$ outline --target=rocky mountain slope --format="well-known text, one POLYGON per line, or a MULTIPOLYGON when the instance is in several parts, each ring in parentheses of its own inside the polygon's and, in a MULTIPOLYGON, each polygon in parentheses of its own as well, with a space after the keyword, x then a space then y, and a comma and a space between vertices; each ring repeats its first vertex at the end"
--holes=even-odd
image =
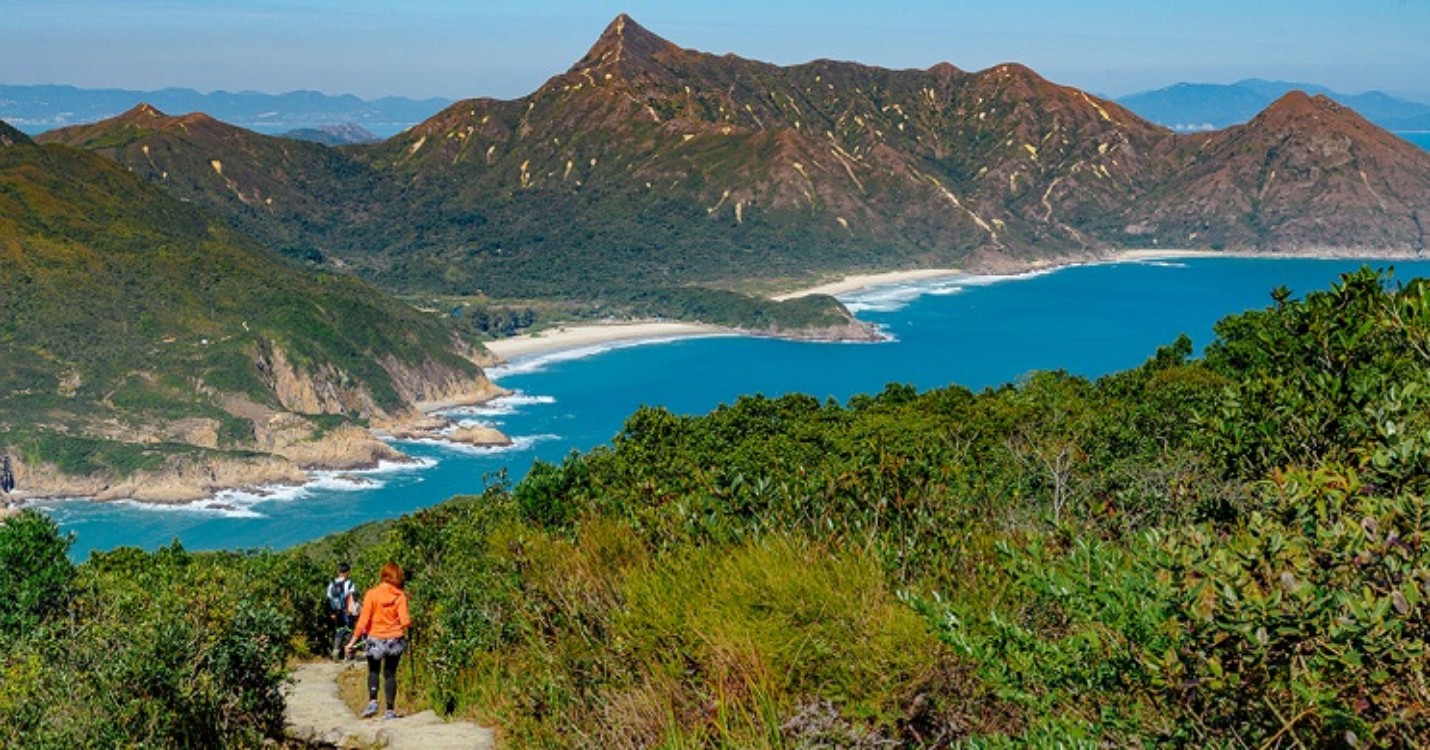
POLYGON ((24 495, 67 493, 173 500, 201 496, 218 487, 297 479, 303 466, 360 466, 394 454, 361 427, 415 416, 414 403, 433 400, 478 400, 496 393, 464 345, 437 321, 347 275, 309 272, 266 251, 206 213, 100 156, 63 146, 39 146, 4 125, 0 130, 0 391, 0 448, 17 462, 17 490, 24 495))
POLYGON ((945 64, 923 71, 892 71, 826 60, 785 68, 729 56, 719 57, 676 47, 624 17, 616 19, 582 61, 523 100, 459 102, 417 128, 359 155, 405 184, 409 195, 431 198, 420 205, 424 237, 388 236, 386 246, 407 248, 407 259, 446 260, 473 279, 525 287, 546 262, 645 280, 700 278, 729 285, 750 274, 796 276, 823 269, 942 263, 1016 263, 1086 251, 1102 243, 1081 226, 1121 210, 1126 195, 1144 190, 1172 136, 1108 102, 1050 83, 1017 64, 969 74, 945 64))
POLYGON ((1291 92, 1246 124, 1205 135, 1189 136, 1181 168, 1139 203, 1127 233, 1145 233, 1173 243, 1182 235, 1188 244, 1218 247, 1269 247, 1286 251, 1352 251, 1365 248, 1423 252, 1430 218, 1430 154, 1375 126, 1350 109, 1325 96, 1291 92))
POLYGON ((1244 126, 1211 134, 1177 135, 1101 98, 1049 82, 1016 63, 968 73, 944 63, 925 70, 891 70, 824 60, 788 67, 682 49, 620 15, 581 61, 528 96, 514 101, 467 99, 381 144, 308 154, 276 147, 259 135, 210 123, 143 127, 144 111, 85 129, 54 131, 42 139, 97 149, 187 198, 213 207, 265 242, 311 260, 347 265, 392 290, 567 300, 692 308, 690 288, 747 289, 762 279, 790 280, 861 269, 930 266, 1005 269, 1097 255, 1118 247, 1194 247, 1289 252, 1330 248, 1391 253, 1417 253, 1425 243, 1419 224, 1430 211, 1425 152, 1319 100, 1286 99, 1244 126))
POLYGON ((172 117, 145 103, 103 122, 46 132, 35 139, 41 143, 57 143, 98 153, 117 162, 180 199, 208 207, 238 229, 280 253, 305 260, 322 260, 327 247, 350 226, 361 225, 382 197, 382 179, 365 166, 331 148, 315 143, 259 134, 220 121, 200 112, 172 117))

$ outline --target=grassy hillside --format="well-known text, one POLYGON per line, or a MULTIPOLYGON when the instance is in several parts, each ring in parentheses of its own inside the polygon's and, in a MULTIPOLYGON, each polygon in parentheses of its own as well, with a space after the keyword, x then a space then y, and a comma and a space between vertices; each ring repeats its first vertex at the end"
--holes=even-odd
POLYGON ((189 445, 213 449, 251 449, 255 443, 254 409, 234 408, 235 399, 270 412, 297 411, 356 420, 404 410, 422 388, 405 377, 421 370, 437 381, 481 381, 481 374, 446 327, 347 275, 305 272, 105 158, 69 148, 17 142, 0 148, 0 399, 0 446, 20 447, 31 460, 54 462, 83 474, 103 464, 121 474, 189 445), (305 405, 278 387, 285 378, 331 388, 333 398, 305 405), (126 450, 115 443, 149 443, 147 448, 126 450))
MULTIPOLYGON (((1193 360, 1186 338, 1160 350, 1141 367, 1092 381, 1052 372, 977 394, 954 386, 922 393, 898 385, 839 404, 798 396, 745 398, 704 416, 680 417, 655 408, 634 413, 611 445, 535 468, 523 482, 274 555, 107 552, 70 571, 54 532, 23 524, 33 547, 51 550, 20 567, 27 587, 70 594, 17 600, 50 603, 18 614, 34 624, 0 657, 8 692, 65 706, 67 720, 46 722, 19 702, 0 703, 0 731, 49 740, 99 730, 133 738, 172 737, 226 720, 239 746, 272 731, 272 705, 244 714, 234 701, 269 694, 282 653, 252 652, 248 662, 211 658, 235 638, 319 650, 323 575, 338 559, 352 560, 363 585, 388 558, 408 569, 416 624, 405 681, 413 703, 498 724, 511 747, 1421 747, 1430 741, 1426 666, 1430 450, 1430 287, 1419 281, 1393 292, 1366 271, 1299 302, 1278 289, 1273 307, 1222 320, 1204 357, 1193 360), (118 644, 104 664, 149 663, 159 687, 182 673, 209 692, 181 691, 184 701, 137 700, 151 720, 141 735, 114 729, 101 692, 65 693, 90 651, 86 639, 25 634, 103 631, 132 585, 176 603, 213 597, 219 612, 263 610, 263 620, 170 613, 167 621, 193 645, 155 653, 142 643, 118 644), (217 713, 190 711, 200 695, 217 713), (42 652, 54 669, 30 669, 42 652)), ((0 528, 1 553, 20 533, 0 528)), ((122 669, 102 667, 103 679, 123 680, 122 669)))

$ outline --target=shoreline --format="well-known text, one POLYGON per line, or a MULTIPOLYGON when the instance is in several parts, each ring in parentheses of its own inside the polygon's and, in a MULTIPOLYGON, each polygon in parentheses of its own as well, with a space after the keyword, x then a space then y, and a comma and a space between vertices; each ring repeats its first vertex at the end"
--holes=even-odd
POLYGON ((148 472, 139 472, 119 480, 98 476, 61 477, 40 491, 26 489, 0 495, 0 520, 25 508, 65 502, 129 503, 157 508, 189 507, 233 510, 220 497, 226 493, 254 494, 262 497, 323 483, 326 474, 355 475, 424 464, 390 445, 399 440, 427 440, 470 448, 504 448, 512 446, 512 439, 494 428, 462 425, 440 413, 460 406, 479 406, 514 394, 482 377, 485 386, 477 391, 436 400, 412 402, 411 413, 394 416, 367 427, 351 424, 332 431, 330 438, 361 435, 366 439, 349 439, 350 446, 341 455, 320 457, 274 451, 254 457, 214 456, 183 460, 148 472))
POLYGON ((741 335, 739 330, 707 324, 655 321, 595 323, 560 326, 527 335, 483 342, 484 347, 502 359, 498 366, 519 360, 564 351, 617 343, 628 344, 703 337, 741 335))
POLYGON ((964 271, 954 268, 943 269, 920 269, 847 275, 833 281, 769 296, 774 301, 785 301, 815 294, 824 294, 836 297, 873 288, 898 286, 909 283, 965 275, 964 271))
MULTIPOLYGON (((1141 248, 1024 264, 1002 271, 977 271, 954 269, 914 269, 875 273, 861 273, 770 296, 773 300, 785 300, 813 294, 845 296, 874 289, 896 288, 939 279, 974 277, 1012 280, 1030 275, 1040 275, 1080 266, 1200 258, 1297 259, 1385 261, 1424 259, 1413 254, 1340 248, 1295 253, 1141 248)), ((656 342, 720 336, 754 336, 759 334, 708 324, 660 321, 619 322, 566 325, 523 336, 484 342, 484 346, 499 359, 494 369, 545 356, 591 348, 594 352, 607 344, 634 345, 656 342)), ((308 472, 345 471, 361 472, 377 468, 378 460, 370 465, 337 467, 307 466, 302 478, 214 487, 208 497, 165 500, 114 497, 104 500, 85 495, 11 497, 0 500, 0 514, 37 503, 71 500, 110 502, 123 499, 142 505, 169 506, 194 506, 213 499, 223 491, 258 492, 277 487, 303 487, 318 481, 308 472)), ((462 404, 485 403, 511 394, 493 381, 494 390, 477 399, 462 398, 413 404, 428 419, 436 412, 462 404)), ((367 431, 382 442, 383 427, 367 431)))
MULTIPOLYGON (((842 297, 874 289, 895 288, 936 280, 969 277, 1012 279, 1082 266, 1198 258, 1295 259, 1389 261, 1418 259, 1414 254, 1351 248, 1329 248, 1296 252, 1225 251, 1183 248, 1134 248, 1020 264, 1005 270, 975 270, 951 268, 897 270, 885 272, 851 274, 810 286, 769 295, 770 300, 783 301, 814 294, 842 297)), ((706 324, 662 321, 621 321, 606 323, 584 323, 565 325, 523 336, 483 342, 488 351, 499 358, 498 368, 543 356, 612 344, 635 345, 654 342, 715 336, 744 336, 759 335, 737 329, 706 324)))

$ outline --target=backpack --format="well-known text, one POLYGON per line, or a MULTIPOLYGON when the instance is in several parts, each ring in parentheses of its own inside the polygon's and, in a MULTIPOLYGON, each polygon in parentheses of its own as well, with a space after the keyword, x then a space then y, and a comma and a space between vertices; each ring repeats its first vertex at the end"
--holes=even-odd
POLYGON ((354 586, 350 578, 341 580, 335 579, 329 585, 327 591, 327 598, 330 611, 337 613, 355 614, 355 612, 347 612, 348 608, 347 604, 348 598, 354 594, 354 586))

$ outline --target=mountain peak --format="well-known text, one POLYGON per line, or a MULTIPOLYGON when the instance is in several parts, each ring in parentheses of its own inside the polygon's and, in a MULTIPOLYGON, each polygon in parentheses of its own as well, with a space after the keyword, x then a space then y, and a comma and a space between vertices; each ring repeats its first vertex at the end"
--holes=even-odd
POLYGON ((122 114, 116 119, 133 120, 149 120, 167 118, 166 114, 146 102, 142 102, 122 114))
POLYGON ((1279 127, 1305 128, 1316 122, 1323 125, 1338 121, 1361 122, 1362 118, 1352 110, 1322 94, 1311 95, 1301 90, 1293 90, 1286 93, 1276 100, 1252 120, 1266 126, 1279 127))
POLYGON ((582 69, 606 67, 625 61, 649 59, 660 53, 680 49, 672 43, 646 29, 623 12, 609 24, 583 59, 575 66, 582 69))
POLYGON ((963 71, 949 62, 943 61, 936 64, 927 69, 929 73, 942 77, 954 77, 964 75, 963 71))
POLYGON ((28 144, 32 141, 23 133, 2 120, 0 120, 0 147, 7 147, 22 144, 28 144))
POLYGON ((1290 112, 1309 113, 1315 111, 1317 104, 1317 100, 1330 101, 1324 96, 1319 95, 1314 97, 1299 89, 1294 89, 1285 93, 1271 104, 1269 109, 1278 109, 1290 112))

